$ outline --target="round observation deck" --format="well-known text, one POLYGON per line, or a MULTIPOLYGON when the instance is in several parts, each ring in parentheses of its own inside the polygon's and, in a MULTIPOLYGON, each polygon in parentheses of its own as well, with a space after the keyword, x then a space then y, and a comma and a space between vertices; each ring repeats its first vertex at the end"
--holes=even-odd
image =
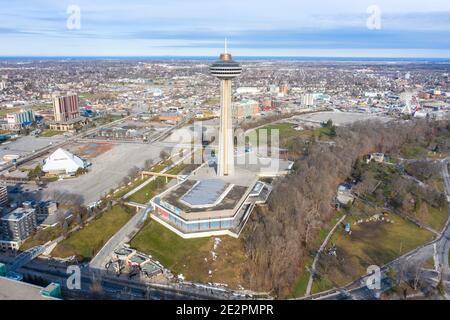
POLYGON ((238 76, 242 73, 242 68, 239 63, 233 60, 231 54, 227 53, 222 53, 219 60, 213 63, 210 67, 210 73, 218 78, 222 80, 229 80, 234 78, 238 76))

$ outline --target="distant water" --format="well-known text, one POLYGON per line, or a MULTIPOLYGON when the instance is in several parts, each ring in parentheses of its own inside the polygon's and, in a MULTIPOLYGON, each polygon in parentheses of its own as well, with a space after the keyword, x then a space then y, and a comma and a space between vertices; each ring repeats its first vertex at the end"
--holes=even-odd
MULTIPOLYGON (((16 57, 10 56, 4 57, 0 56, 0 61, 102 61, 106 60, 115 61, 206 61, 217 60, 217 57, 213 56, 132 56, 134 57, 126 56, 122 57, 118 56, 90 56, 68 57, 63 56, 53 57, 38 56, 16 57)), ((440 63, 450 63, 450 58, 390 58, 388 57, 384 58, 380 57, 374 58, 370 57, 300 57, 264 56, 255 57, 253 56, 235 56, 235 60, 248 61, 327 61, 350 62, 417 62, 440 63)))

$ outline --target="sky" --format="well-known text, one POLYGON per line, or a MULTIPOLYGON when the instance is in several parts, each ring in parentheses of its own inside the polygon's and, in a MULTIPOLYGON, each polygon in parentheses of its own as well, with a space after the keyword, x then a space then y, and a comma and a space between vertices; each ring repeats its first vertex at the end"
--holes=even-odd
POLYGON ((0 56, 217 56, 223 49, 224 38, 228 39, 229 51, 236 56, 294 56, 317 57, 387 57, 450 58, 450 0, 313 0, 157 0, 0 0, 0 56))

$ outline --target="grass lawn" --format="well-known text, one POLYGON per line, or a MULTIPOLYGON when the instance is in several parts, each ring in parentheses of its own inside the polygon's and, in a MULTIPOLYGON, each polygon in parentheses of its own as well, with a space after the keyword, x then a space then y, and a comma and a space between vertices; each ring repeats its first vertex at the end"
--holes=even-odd
POLYGON ((411 144, 406 144, 402 146, 400 151, 402 156, 406 158, 412 159, 416 159, 425 158, 428 154, 428 153, 427 149, 421 146, 419 146, 411 144))
POLYGON ((58 244, 52 252, 52 256, 60 257, 63 258, 75 255, 84 257, 86 259, 91 259, 114 234, 131 218, 131 214, 126 211, 120 206, 113 206, 112 210, 104 213, 101 217, 92 221, 86 226, 80 230, 73 233, 69 237, 58 244))
POLYGON ((141 189, 130 196, 127 200, 130 201, 145 204, 153 197, 157 194, 157 191, 161 189, 166 183, 166 178, 162 177, 157 177, 156 179, 152 181, 141 189))
POLYGON ((53 227, 48 227, 44 229, 39 230, 32 236, 23 243, 20 248, 21 251, 25 251, 35 246, 42 245, 49 241, 51 241, 59 237, 62 233, 62 229, 60 225, 59 224, 53 227))
POLYGON ((296 139, 310 140, 310 139, 314 138, 319 140, 327 138, 328 140, 331 136, 331 132, 329 128, 323 127, 312 130, 295 130, 292 124, 286 123, 276 123, 257 129, 257 142, 259 146, 259 136, 261 130, 267 130, 267 140, 270 141, 272 132, 272 130, 278 130, 279 134, 279 141, 280 147, 290 149, 288 150, 294 149, 294 143, 296 139))
POLYGON ((64 133, 63 131, 60 131, 48 129, 49 130, 46 130, 39 135, 42 137, 52 137, 58 135, 60 135, 64 133))
MULTIPOLYGON (((305 295, 310 274, 306 267, 312 267, 313 257, 309 257, 304 264, 304 267, 300 271, 296 284, 293 289, 291 293, 290 297, 294 298, 297 297, 301 297, 305 295)), ((344 214, 344 211, 339 211, 333 219, 325 226, 320 230, 318 238, 315 241, 315 246, 319 249, 328 234, 334 226, 344 214)))
MULTIPOLYGON (((119 199, 132 190, 143 183, 151 177, 145 177, 142 180, 140 176, 137 180, 133 180, 130 185, 128 185, 120 190, 120 191, 114 193, 113 196, 115 199, 119 199)), ((171 160, 167 160, 165 161, 157 164, 153 166, 150 170, 150 171, 155 172, 159 172, 171 164, 171 160)))
MULTIPOLYGON (((127 200, 139 203, 145 204, 153 197, 157 195, 166 184, 166 177, 156 177, 156 179, 151 182, 138 191, 131 195, 127 200)), ((166 174, 171 174, 175 175, 180 173, 184 169, 185 165, 184 164, 180 164, 169 170, 166 174)), ((170 177, 167 181, 171 181, 170 177)))
POLYGON ((309 279, 310 274, 307 268, 307 267, 311 267, 313 261, 313 257, 309 257, 305 262, 304 266, 300 271, 295 285, 289 297, 290 298, 294 298, 301 297, 305 295, 309 279))
MULTIPOLYGON (((381 266, 394 259, 433 239, 433 234, 410 223, 397 216, 390 215, 388 218, 394 221, 393 224, 382 222, 367 222, 357 225, 352 225, 352 231, 351 236, 347 234, 339 227, 330 241, 329 247, 335 243, 337 256, 323 254, 319 260, 317 268, 321 278, 314 281, 313 292, 317 292, 329 289, 335 286, 342 286, 365 274, 368 266, 373 265, 381 266)), ((354 222, 349 217, 345 222, 354 222)))
POLYGON ((137 250, 151 255, 161 262, 165 266, 177 274, 183 274, 187 280, 206 283, 211 282, 226 283, 230 286, 235 288, 240 284, 241 278, 241 271, 247 261, 240 240, 229 237, 221 237, 221 242, 215 251, 218 257, 214 261, 212 253, 214 246, 214 238, 183 239, 171 231, 154 221, 150 220, 146 224, 130 243, 131 247, 137 250), (208 271, 212 271, 211 276, 208 271))
POLYGON ((437 231, 441 231, 444 227, 447 221, 449 216, 449 211, 446 203, 442 208, 436 208, 429 205, 423 202, 422 205, 427 207, 426 213, 420 213, 416 214, 416 218, 423 223, 428 226, 437 231))

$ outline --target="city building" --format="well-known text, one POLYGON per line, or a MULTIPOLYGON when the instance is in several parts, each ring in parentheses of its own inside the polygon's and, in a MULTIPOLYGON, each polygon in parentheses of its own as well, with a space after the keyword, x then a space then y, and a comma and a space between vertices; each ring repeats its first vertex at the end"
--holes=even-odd
POLYGON ((86 166, 85 162, 80 158, 74 155, 68 151, 61 148, 59 148, 45 160, 42 170, 47 173, 51 175, 59 175, 63 174, 70 175, 74 175, 79 168, 84 169, 86 166))
POLYGON ((256 117, 259 113, 260 109, 259 110, 259 105, 258 101, 245 99, 240 102, 238 102, 234 103, 233 108, 233 118, 237 120, 247 119, 256 117))
POLYGON ((236 93, 239 94, 246 94, 255 95, 260 93, 260 89, 256 87, 240 87, 236 89, 236 93))
POLYGON ((301 105, 304 106, 313 106, 314 104, 314 95, 310 93, 306 93, 301 96, 301 105))
POLYGON ((35 207, 37 219, 39 221, 43 221, 49 217, 50 216, 55 214, 58 208, 57 203, 53 201, 40 201, 35 207))
POLYGON ((0 207, 3 207, 7 205, 9 201, 8 197, 7 186, 3 184, 1 184, 0 187, 0 207))
POLYGON ((220 54, 220 60, 217 61, 210 66, 210 73, 220 80, 221 91, 221 111, 220 122, 219 147, 217 165, 217 172, 218 176, 234 175, 234 155, 232 122, 231 89, 231 81, 242 73, 242 68, 239 63, 232 60, 231 54, 227 53, 227 47, 225 42, 225 53, 220 54))
POLYGON ((35 120, 35 116, 32 110, 21 110, 20 112, 12 113, 8 113, 6 117, 7 123, 8 125, 11 129, 16 128, 20 128, 24 126, 32 124, 35 120))
POLYGON ((241 232, 254 206, 265 202, 271 191, 271 186, 259 181, 248 183, 234 184, 221 179, 208 179, 204 180, 187 180, 151 200, 155 210, 151 217, 183 238, 192 238, 212 236, 228 235, 237 238, 241 232))
POLYGON ((284 84, 280 86, 279 89, 279 93, 284 94, 282 95, 287 95, 289 92, 289 86, 286 84, 284 84))
POLYGON ((83 120, 80 114, 78 96, 73 94, 72 95, 62 96, 58 96, 53 98, 53 107, 54 121, 50 123, 50 129, 55 130, 63 131, 67 131, 75 129, 83 120))
POLYGON ((159 121, 176 122, 182 121, 181 120, 181 114, 178 112, 163 112, 159 114, 159 121))
POLYGON ((53 283, 44 288, 36 285, 4 277, 0 275, 0 301, 13 300, 57 300, 61 299, 61 289, 59 284, 53 283))
POLYGON ((35 209, 31 208, 25 208, 21 207, 16 209, 8 214, 0 218, 0 226, 2 233, 2 240, 0 240, 0 248, 8 250, 15 250, 19 249, 20 245, 33 233, 37 226, 37 219, 35 209))

